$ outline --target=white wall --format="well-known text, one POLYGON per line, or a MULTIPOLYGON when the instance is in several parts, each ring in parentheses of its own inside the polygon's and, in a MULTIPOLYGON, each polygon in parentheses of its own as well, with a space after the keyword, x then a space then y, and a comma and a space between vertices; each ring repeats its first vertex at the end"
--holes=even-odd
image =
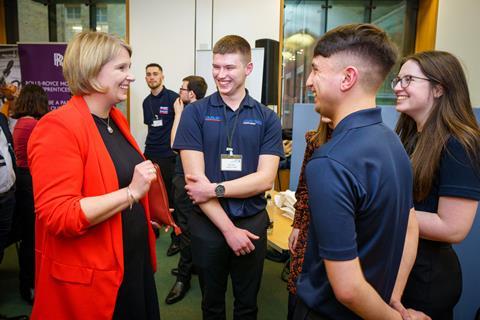
POLYGON ((194 73, 195 55, 195 49, 210 49, 219 38, 228 34, 238 34, 248 40, 253 47, 256 39, 267 38, 279 40, 280 6, 280 0, 179 0, 175 1, 165 0, 129 0, 129 27, 130 33, 129 40, 133 50, 132 69, 137 81, 132 84, 130 92, 130 122, 131 130, 139 145, 143 148, 147 129, 143 122, 142 101, 148 95, 149 91, 144 79, 145 72, 144 68, 147 63, 158 62, 164 69, 166 87, 173 90, 177 91, 181 83, 181 79, 194 73))
POLYGON ((148 63, 155 62, 160 64, 164 71, 166 87, 177 92, 183 78, 187 75, 191 74, 194 68, 194 41, 195 19, 195 0, 180 0, 176 1, 158 0, 129 0, 129 41, 133 51, 132 60, 132 70, 137 80, 131 85, 130 94, 130 128, 139 145, 143 150, 147 129, 143 122, 142 101, 150 92, 145 80, 145 67, 148 63))
POLYGON ((456 55, 463 63, 469 85, 469 89, 473 106, 480 107, 480 65, 479 61, 480 53, 480 43, 478 33, 478 15, 480 11, 480 0, 439 0, 439 7, 437 25, 436 48, 438 50, 448 51, 456 55))
POLYGON ((254 48, 255 40, 265 38, 279 40, 280 6, 280 0, 217 0, 212 2, 214 6, 213 15, 213 43, 226 34, 236 34, 240 35, 249 41, 250 45, 254 48))

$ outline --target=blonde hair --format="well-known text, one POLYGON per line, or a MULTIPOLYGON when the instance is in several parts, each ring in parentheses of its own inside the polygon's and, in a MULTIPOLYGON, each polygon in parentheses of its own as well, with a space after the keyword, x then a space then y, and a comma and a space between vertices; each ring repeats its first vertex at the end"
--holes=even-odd
POLYGON ((132 52, 131 47, 118 37, 104 32, 86 31, 75 35, 68 45, 64 56, 63 67, 63 74, 73 95, 86 95, 95 92, 105 93, 106 89, 99 84, 96 79, 102 67, 120 53, 122 48, 127 50, 131 57, 132 52))

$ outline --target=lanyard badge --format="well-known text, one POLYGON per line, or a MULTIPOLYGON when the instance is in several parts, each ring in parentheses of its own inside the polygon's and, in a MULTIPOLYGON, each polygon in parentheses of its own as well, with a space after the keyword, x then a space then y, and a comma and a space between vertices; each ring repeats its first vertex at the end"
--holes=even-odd
POLYGON ((233 145, 233 137, 237 124, 240 109, 236 113, 234 122, 232 130, 230 131, 227 122, 226 106, 224 104, 224 113, 225 123, 227 138, 227 144, 226 151, 228 154, 220 154, 221 166, 221 171, 238 171, 236 172, 242 171, 242 155, 234 154, 233 145))

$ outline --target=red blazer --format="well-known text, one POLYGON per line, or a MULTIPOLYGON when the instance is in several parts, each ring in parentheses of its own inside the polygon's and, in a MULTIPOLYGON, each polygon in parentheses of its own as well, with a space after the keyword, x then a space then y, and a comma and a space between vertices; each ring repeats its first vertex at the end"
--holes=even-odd
MULTIPOLYGON (((123 278, 123 250, 121 214, 117 214, 97 225, 91 227, 78 202, 84 197, 99 196, 119 189, 115 168, 91 115, 87 105, 82 97, 74 96, 66 105, 46 115, 39 121, 30 138, 28 145, 29 163, 33 181, 36 214, 35 249, 36 266, 35 279, 35 299, 31 319, 83 319, 112 319, 118 290, 123 278)), ((141 154, 140 150, 130 132, 125 118, 117 108, 113 107, 109 115, 130 143, 141 154)), ((149 242, 152 267, 156 271, 155 237, 151 228, 149 228, 149 242)), ((142 201, 145 211, 147 221, 150 221, 147 196, 142 201)))

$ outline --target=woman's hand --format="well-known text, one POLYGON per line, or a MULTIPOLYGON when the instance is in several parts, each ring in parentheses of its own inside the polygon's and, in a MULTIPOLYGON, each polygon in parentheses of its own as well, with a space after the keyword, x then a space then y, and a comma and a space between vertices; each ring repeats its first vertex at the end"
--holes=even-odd
POLYGON ((150 187, 151 182, 156 179, 156 171, 153 164, 149 159, 135 166, 134 172, 131 183, 130 182, 129 188, 135 200, 138 201, 145 196, 148 191, 150 187))
POLYGON ((288 242, 289 249, 292 254, 294 254, 294 253, 297 243, 299 233, 299 229, 297 228, 293 228, 291 232, 289 237, 288 242))

